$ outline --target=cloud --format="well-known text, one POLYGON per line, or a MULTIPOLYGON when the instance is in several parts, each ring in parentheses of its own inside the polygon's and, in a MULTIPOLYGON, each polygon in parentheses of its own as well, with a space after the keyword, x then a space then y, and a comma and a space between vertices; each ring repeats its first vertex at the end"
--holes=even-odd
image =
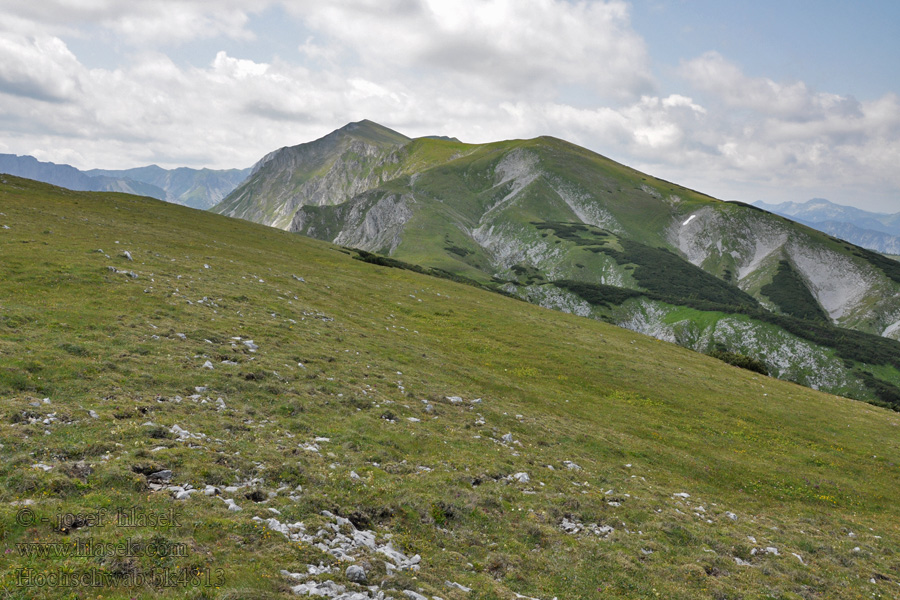
POLYGON ((778 83, 770 79, 761 77, 757 78, 748 77, 735 65, 716 52, 707 52, 701 56, 681 63, 680 74, 698 90, 712 95, 729 107, 744 109, 775 117, 802 121, 818 118, 827 113, 840 112, 850 116, 858 111, 858 105, 853 99, 841 97, 833 94, 816 93, 809 89, 804 82, 778 83))
POLYGON ((78 78, 72 73, 77 69, 77 60, 60 39, 52 36, 26 37, 4 34, 0 34, 0 93, 51 102, 58 102, 71 98, 79 86, 78 78))
POLYGON ((14 8, 0 6, 0 23, 6 22, 8 31, 27 31, 38 30, 55 34, 84 35, 83 27, 99 27, 115 34, 121 42, 127 45, 138 45, 176 43, 221 36, 237 39, 252 39, 253 35, 246 27, 249 13, 262 10, 274 0, 219 0, 214 4, 201 0, 164 0, 123 2, 119 0, 41 0, 28 2, 17 2, 14 8))
POLYGON ((868 191, 880 185, 882 198, 886 189, 900 190, 900 172, 889 164, 900 152, 900 105, 896 95, 887 95, 874 101, 861 102, 851 97, 815 91, 802 81, 779 83, 767 78, 749 77, 737 66, 714 51, 682 63, 679 74, 705 99, 707 114, 690 133, 688 140, 704 142, 709 151, 705 161, 697 162, 707 181, 731 179, 732 184, 714 184, 720 189, 738 190, 741 184, 765 184, 757 192, 781 194, 783 189, 817 189, 821 195, 830 189, 837 193, 850 194, 854 188, 868 191))
POLYGON ((304 3, 287 5, 304 23, 344 49, 368 71, 383 74, 412 73, 448 87, 455 86, 488 94, 535 93, 552 96, 560 85, 581 86, 592 93, 612 98, 634 98, 652 89, 653 85, 645 43, 630 27, 627 5, 623 2, 570 2, 562 0, 393 0, 336 0, 325 3, 304 3))

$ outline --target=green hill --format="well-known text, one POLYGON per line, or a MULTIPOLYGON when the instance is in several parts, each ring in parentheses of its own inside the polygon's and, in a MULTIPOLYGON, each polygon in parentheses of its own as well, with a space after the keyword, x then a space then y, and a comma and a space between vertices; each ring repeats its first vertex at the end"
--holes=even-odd
POLYGON ((898 414, 725 365, 721 361, 607 324, 550 310, 448 280, 366 263, 339 247, 278 230, 144 198, 69 191, 5 175, 0 180, 0 459, 0 592, 3 598, 288 598, 312 590, 338 598, 583 598, 897 598, 900 537, 898 414), (349 580, 347 566, 362 566, 371 589, 349 580), (62 585, 77 576, 97 586, 62 585))
POLYGON ((771 375, 818 389, 900 408, 900 299, 900 270, 894 261, 754 207, 722 201, 639 172, 567 142, 549 137, 475 145, 433 138, 410 140, 372 123, 352 124, 317 141, 272 153, 245 183, 214 210, 464 277, 543 306, 607 321, 706 353, 724 350, 762 363, 771 375), (580 290, 596 300, 598 286, 618 290, 592 302, 580 290))

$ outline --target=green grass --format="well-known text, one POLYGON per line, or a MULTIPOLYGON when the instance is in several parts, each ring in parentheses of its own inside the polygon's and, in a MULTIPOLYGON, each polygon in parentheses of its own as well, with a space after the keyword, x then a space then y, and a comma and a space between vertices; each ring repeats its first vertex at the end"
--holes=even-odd
MULTIPOLYGON (((455 282, 357 260, 343 249, 280 231, 126 194, 80 194, 4 175, 0 191, 0 272, 0 598, 289 598, 291 582, 279 573, 338 561, 313 546, 291 542, 251 520, 276 508, 283 522, 303 521, 311 532, 326 524, 323 509, 355 518, 408 554, 422 555, 422 571, 388 576, 378 555, 359 557, 370 564, 370 578, 397 599, 407 589, 448 599, 533 597, 542 598, 896 598, 900 539, 898 414, 779 381, 603 323, 554 312, 455 282), (16 573, 23 569, 124 574, 197 570, 222 575, 216 585, 76 588, 16 587, 16 573), (14 550, 20 542, 123 541, 185 543, 185 557, 24 558, 14 550), (175 483, 227 485, 255 478, 260 492, 303 486, 296 503, 283 492, 263 505, 229 493, 245 510, 231 513, 220 500, 196 495, 186 502, 148 489, 144 472, 173 469, 175 483), (177 512, 179 526, 123 529, 107 523, 62 534, 50 524, 16 522, 24 498, 38 518, 121 508, 177 512), (614 527, 609 539, 562 533, 563 518, 614 527), (176 439, 171 426, 208 436, 192 445, 176 439), (318 454, 299 447, 319 436, 328 438, 318 454), (527 485, 503 479, 518 472, 530 473, 527 485), (444 586, 446 580, 473 588, 471 595, 444 586), (109 271, 108 266, 137 273, 137 280, 109 271), (780 556, 750 552, 776 546, 780 556), (233 337, 256 342, 256 353, 233 337), (567 470, 563 461, 575 461, 583 470, 567 470), (522 445, 502 443, 507 432, 522 445)), ((329 577, 351 588, 340 568, 329 577)))

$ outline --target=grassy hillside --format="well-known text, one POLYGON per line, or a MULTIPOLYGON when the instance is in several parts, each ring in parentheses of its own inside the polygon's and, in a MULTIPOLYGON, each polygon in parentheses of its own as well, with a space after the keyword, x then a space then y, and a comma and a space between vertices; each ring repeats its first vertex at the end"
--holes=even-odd
POLYGON ((288 598, 298 591, 346 589, 346 597, 463 598, 888 598, 900 595, 899 415, 770 378, 598 321, 567 315, 458 283, 359 261, 339 247, 258 225, 128 195, 78 193, 3 175, 0 191, 0 598, 288 598), (87 575, 104 584, 89 588, 51 585, 50 575, 87 575), (127 528, 110 517, 118 511, 165 521, 127 528), (362 565, 371 590, 349 580, 345 569, 362 565), (129 550, 118 556, 99 545, 127 543, 129 550), (88 556, 65 555, 65 548, 94 547, 88 556))
MULTIPOLYGON (((771 375, 830 392, 900 408, 900 342, 880 336, 896 336, 900 311, 900 275, 895 262, 752 206, 723 202, 634 170, 562 140, 546 137, 478 145, 431 139, 417 139, 382 159, 392 178, 333 205, 302 205, 294 215, 290 230, 476 280, 540 305, 602 319, 707 353, 721 347, 763 362, 771 375), (600 309, 576 290, 598 286, 619 288, 614 301, 607 294, 600 309), (624 302, 641 295, 666 304, 646 311, 646 303, 624 302), (661 317, 675 310, 683 322, 661 317)), ((260 185, 271 180, 262 171, 256 175, 260 185)))

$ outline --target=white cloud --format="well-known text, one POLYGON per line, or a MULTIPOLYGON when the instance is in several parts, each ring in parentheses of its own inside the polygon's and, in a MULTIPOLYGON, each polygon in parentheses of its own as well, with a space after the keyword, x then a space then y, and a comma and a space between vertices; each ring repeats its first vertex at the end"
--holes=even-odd
POLYGON ((815 91, 802 81, 779 83, 767 78, 748 77, 740 68, 717 53, 711 52, 681 64, 680 73, 704 97, 707 113, 685 142, 695 141, 706 150, 705 160, 698 162, 692 176, 701 177, 708 190, 727 190, 733 198, 743 188, 744 200, 748 190, 753 189, 759 198, 770 194, 782 199, 799 199, 800 189, 815 195, 841 196, 846 200, 861 193, 877 194, 883 202, 900 189, 900 172, 890 160, 900 154, 900 104, 895 94, 873 101, 861 102, 851 97, 815 91), (785 198, 785 189, 796 195, 792 198, 785 198))
POLYGON ((77 60, 60 39, 53 36, 25 37, 3 33, 0 37, 0 93, 46 101, 57 102, 72 97, 80 84, 72 72, 77 68, 77 60))
POLYGON ((627 5, 623 2, 570 2, 563 0, 419 0, 336 0, 325 3, 289 3, 287 7, 306 23, 345 49, 367 69, 381 75, 403 73, 439 83, 446 88, 457 87, 489 94, 525 93, 554 96, 559 85, 576 85, 603 96, 613 98, 632 98, 653 88, 645 42, 630 28, 627 5))
POLYGON ((111 0, 48 0, 32 1, 2 0, 0 4, 0 29, 6 28, 10 31, 30 31, 35 29, 56 34, 80 35, 80 28, 88 25, 99 26, 112 32, 126 45, 162 44, 223 36, 238 39, 252 39, 253 35, 246 27, 249 14, 269 6, 274 0, 217 0, 214 4, 204 0, 149 0, 133 1, 111 0))
POLYGON ((716 52, 707 52, 701 56, 681 64, 680 74, 697 89, 712 95, 731 108, 748 109, 760 114, 781 118, 802 121, 820 118, 826 114, 841 113, 849 116, 858 113, 858 105, 853 99, 831 94, 813 92, 804 82, 779 83, 764 77, 755 78, 746 76, 738 67, 716 52))

